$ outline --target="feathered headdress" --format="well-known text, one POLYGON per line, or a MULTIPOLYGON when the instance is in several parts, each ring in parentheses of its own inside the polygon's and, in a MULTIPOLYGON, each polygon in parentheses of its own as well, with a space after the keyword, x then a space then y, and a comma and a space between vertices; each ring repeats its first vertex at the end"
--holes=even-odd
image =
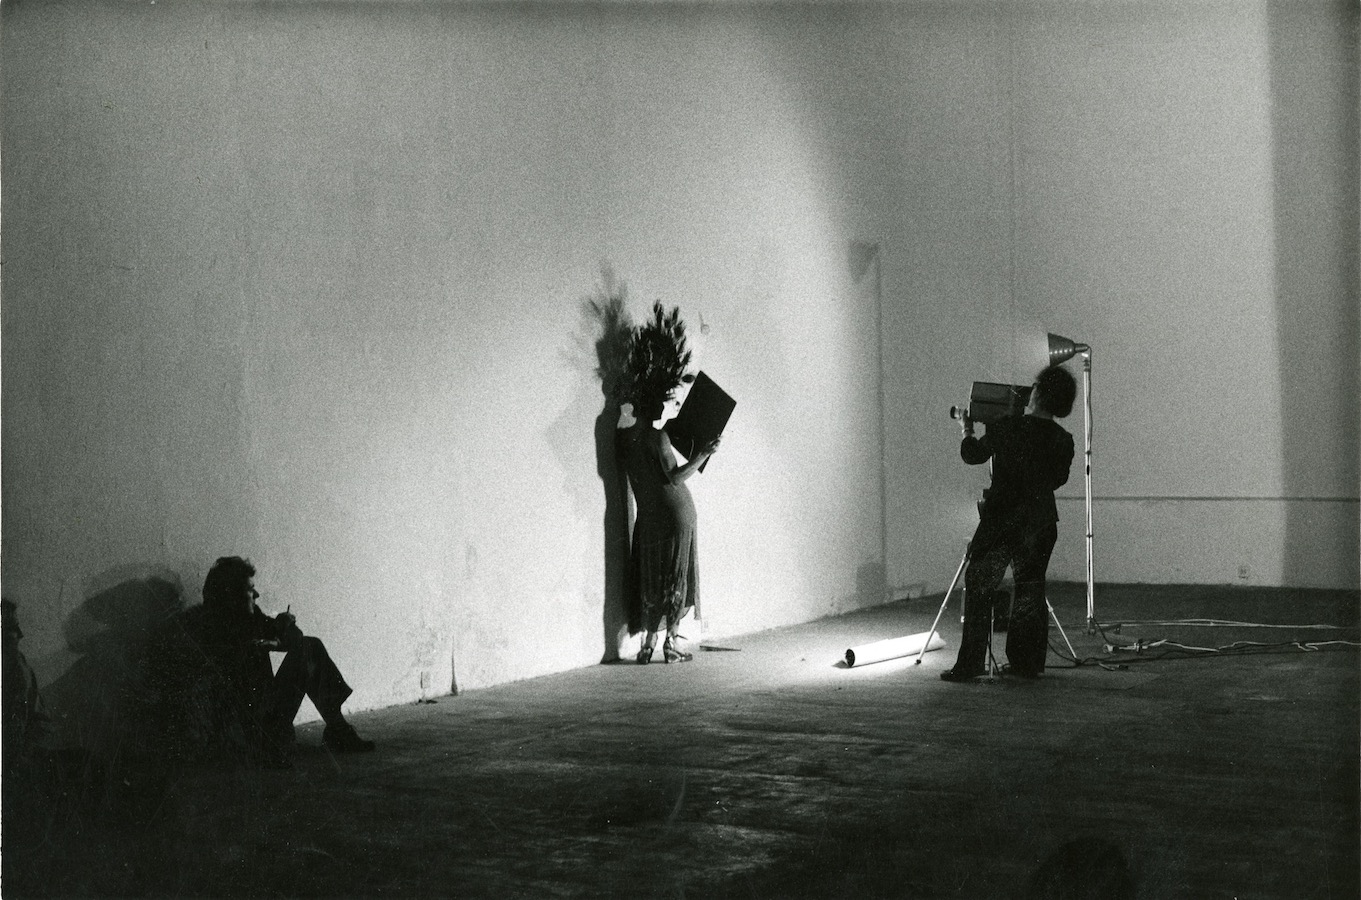
POLYGON ((635 327, 630 345, 627 369, 629 399, 634 402, 662 399, 667 393, 693 377, 686 373, 691 360, 684 323, 680 318, 678 306, 668 313, 659 301, 654 301, 652 318, 635 327))

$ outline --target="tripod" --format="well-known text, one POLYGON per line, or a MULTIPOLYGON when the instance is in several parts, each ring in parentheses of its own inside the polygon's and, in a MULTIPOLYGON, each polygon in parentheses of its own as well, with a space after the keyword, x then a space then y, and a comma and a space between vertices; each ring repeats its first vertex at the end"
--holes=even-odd
MULTIPOLYGON (((930 641, 937 631, 939 623, 954 590, 967 567, 972 555, 973 541, 969 540, 959 565, 948 587, 931 628, 914 664, 919 665, 930 641)), ((987 681, 995 681, 996 665, 992 649, 993 624, 990 620, 988 628, 987 668, 987 681)), ((1046 596, 1045 604, 1050 617, 1062 636, 1072 658, 1077 661, 1077 655, 1063 628, 1046 596)), ((964 597, 964 588, 961 588, 961 596, 964 597)), ((991 620, 992 613, 991 608, 988 614, 991 620)))

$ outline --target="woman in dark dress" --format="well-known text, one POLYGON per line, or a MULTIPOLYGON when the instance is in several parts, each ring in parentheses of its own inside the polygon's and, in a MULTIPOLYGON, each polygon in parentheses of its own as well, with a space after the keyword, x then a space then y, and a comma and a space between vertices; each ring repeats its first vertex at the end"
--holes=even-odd
POLYGON ((1036 378, 1025 414, 989 424, 983 438, 974 437, 972 420, 965 417, 960 453, 963 461, 973 466, 992 460, 992 478, 980 509, 980 522, 971 541, 965 579, 965 623, 955 667, 940 674, 943 681, 962 682, 984 674, 993 594, 1009 565, 1013 568, 1015 595, 1006 645, 1010 674, 1035 678, 1044 671, 1048 624, 1045 591, 1047 566, 1057 538, 1057 510, 1053 492, 1067 481, 1075 451, 1072 436, 1053 420, 1070 414, 1077 389, 1072 375, 1060 366, 1050 366, 1036 378))
POLYGON ((705 446, 683 465, 678 463, 664 425, 678 410, 675 387, 662 394, 652 393, 636 401, 635 422, 623 435, 623 454, 625 467, 637 506, 630 560, 632 581, 641 610, 642 644, 636 661, 644 665, 652 660, 657 633, 666 632, 662 656, 666 663, 689 661, 693 655, 680 649, 677 642, 677 627, 689 609, 698 605, 699 594, 695 506, 685 482, 719 446, 717 439, 705 446))

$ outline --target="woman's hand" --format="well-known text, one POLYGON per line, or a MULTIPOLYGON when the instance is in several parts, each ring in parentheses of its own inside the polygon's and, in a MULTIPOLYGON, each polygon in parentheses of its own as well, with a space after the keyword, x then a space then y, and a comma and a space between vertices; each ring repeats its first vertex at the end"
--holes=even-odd
POLYGON ((722 437, 716 437, 702 447, 701 452, 704 456, 710 456, 714 454, 718 448, 722 437))

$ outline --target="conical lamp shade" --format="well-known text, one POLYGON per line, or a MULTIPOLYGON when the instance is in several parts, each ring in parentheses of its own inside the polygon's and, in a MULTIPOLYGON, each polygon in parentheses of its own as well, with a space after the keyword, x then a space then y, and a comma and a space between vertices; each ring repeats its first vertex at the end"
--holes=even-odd
POLYGON ((1079 353, 1090 351, 1089 345, 1076 343, 1070 339, 1049 333, 1048 338, 1048 356, 1050 365, 1057 365, 1062 363, 1079 353))

